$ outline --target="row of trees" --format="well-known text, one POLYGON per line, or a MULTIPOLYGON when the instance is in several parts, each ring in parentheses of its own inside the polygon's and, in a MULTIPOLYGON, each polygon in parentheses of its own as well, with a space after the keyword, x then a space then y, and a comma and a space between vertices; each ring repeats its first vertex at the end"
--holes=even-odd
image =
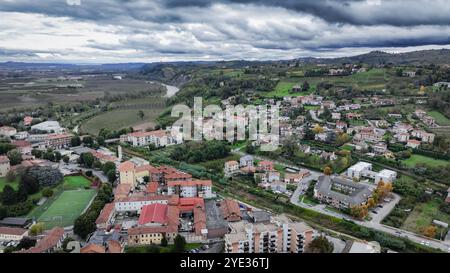
POLYGON ((393 187, 392 183, 386 183, 382 180, 380 180, 378 184, 376 189, 373 192, 371 197, 369 198, 365 204, 357 205, 350 208, 350 214, 354 217, 358 219, 363 219, 367 217, 369 209, 376 207, 380 201, 384 199, 387 196, 393 191, 393 187))

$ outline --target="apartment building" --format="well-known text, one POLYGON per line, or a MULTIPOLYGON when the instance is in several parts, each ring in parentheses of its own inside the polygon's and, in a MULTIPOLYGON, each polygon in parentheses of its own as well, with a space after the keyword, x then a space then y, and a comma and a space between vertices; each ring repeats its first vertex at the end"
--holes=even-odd
POLYGON ((167 187, 168 195, 176 195, 180 197, 196 197, 211 198, 215 196, 212 192, 212 180, 189 180, 187 181, 171 181, 167 182, 167 187))
POLYGON ((314 230, 302 222, 293 222, 283 215, 272 217, 270 222, 250 223, 242 221, 230 223, 230 233, 225 235, 225 253, 303 253, 308 245, 314 237, 314 230))
POLYGON ((224 175, 228 177, 229 177, 239 172, 239 163, 237 161, 233 160, 231 161, 229 161, 225 162, 224 171, 224 175))
POLYGON ((162 204, 168 204, 172 197, 164 195, 165 196, 159 195, 154 196, 133 196, 122 198, 115 200, 115 212, 135 212, 140 213, 143 206, 149 205, 157 203, 162 204))
POLYGON ((172 136, 171 132, 166 130, 156 130, 158 131, 142 132, 136 132, 130 133, 121 137, 122 141, 131 143, 134 146, 147 146, 152 144, 157 147, 162 147, 174 144, 182 143, 182 139, 176 136, 172 136))
POLYGON ((12 227, 0 227, 0 241, 18 241, 22 240, 23 237, 28 236, 28 231, 27 229, 12 227))
POLYGON ((69 147, 71 142, 71 139, 73 135, 69 134, 49 134, 51 135, 46 135, 45 139, 41 146, 45 148, 60 149, 69 147))

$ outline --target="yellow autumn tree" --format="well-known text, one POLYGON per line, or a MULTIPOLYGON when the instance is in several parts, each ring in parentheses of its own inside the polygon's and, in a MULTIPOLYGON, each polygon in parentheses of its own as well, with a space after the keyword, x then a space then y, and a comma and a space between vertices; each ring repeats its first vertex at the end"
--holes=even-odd
POLYGON ((316 124, 312 130, 315 134, 319 134, 324 132, 323 126, 322 128, 319 124, 316 124))
POLYGON ((436 235, 437 231, 437 227, 432 225, 425 227, 422 231, 423 235, 428 236, 426 237, 434 238, 436 235))
POLYGON ((376 204, 374 197, 373 199, 372 197, 368 199, 367 204, 368 208, 372 208, 376 206, 377 202, 376 204))
POLYGON ((324 171, 324 174, 328 176, 332 174, 332 170, 331 167, 327 166, 326 168, 325 166, 323 173, 324 171))

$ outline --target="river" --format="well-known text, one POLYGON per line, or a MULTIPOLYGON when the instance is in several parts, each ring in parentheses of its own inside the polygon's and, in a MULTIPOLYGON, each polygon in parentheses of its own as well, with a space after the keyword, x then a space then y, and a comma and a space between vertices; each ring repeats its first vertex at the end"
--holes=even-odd
POLYGON ((175 95, 179 90, 179 88, 178 87, 164 84, 161 84, 166 87, 167 91, 166 97, 170 97, 169 98, 175 95))

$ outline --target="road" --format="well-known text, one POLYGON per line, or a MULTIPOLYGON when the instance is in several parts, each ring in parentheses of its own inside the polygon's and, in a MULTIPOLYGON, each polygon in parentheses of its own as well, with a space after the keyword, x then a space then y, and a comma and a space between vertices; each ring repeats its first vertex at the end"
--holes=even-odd
POLYGON ((320 119, 316 116, 316 112, 313 110, 309 110, 309 111, 311 118, 317 122, 321 123, 322 122, 324 121, 320 119))
MULTIPOLYGON (((377 208, 377 214, 370 212, 371 220, 369 221, 359 221, 347 215, 330 210, 328 210, 324 204, 313 206, 300 202, 299 197, 301 194, 301 190, 299 186, 290 199, 291 203, 304 208, 313 210, 323 214, 352 221, 359 225, 385 232, 398 237, 403 237, 420 244, 425 244, 430 247, 439 249, 445 252, 450 252, 450 243, 447 241, 445 242, 425 237, 415 233, 381 224, 381 222, 392 210, 402 197, 396 194, 392 194, 391 201, 383 203, 383 208, 377 208)), ((259 156, 252 155, 255 159, 262 160, 268 160, 285 167, 296 169, 306 168, 293 165, 259 156)), ((322 174, 316 171, 310 170, 311 176, 307 177, 299 183, 309 183, 322 174)), ((241 149, 236 149, 231 152, 242 156, 247 154, 239 150, 241 149)))

